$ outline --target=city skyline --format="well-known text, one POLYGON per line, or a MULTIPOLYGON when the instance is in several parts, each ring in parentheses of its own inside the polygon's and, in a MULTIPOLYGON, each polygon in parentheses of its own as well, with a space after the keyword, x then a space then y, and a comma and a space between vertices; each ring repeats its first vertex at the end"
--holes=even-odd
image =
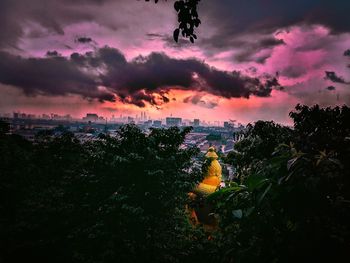
POLYGON ((179 116, 167 116, 163 118, 154 119, 149 116, 147 116, 146 112, 142 112, 133 116, 127 115, 122 114, 118 116, 113 115, 110 117, 103 116, 96 113, 86 113, 85 116, 80 117, 72 116, 71 114, 61 115, 54 113, 47 113, 35 114, 23 112, 3 113, 0 112, 0 118, 7 119, 29 119, 27 120, 34 119, 50 120, 75 121, 81 121, 97 123, 126 123, 145 124, 150 121, 152 124, 159 123, 159 125, 173 126, 224 126, 228 124, 233 126, 238 125, 236 126, 246 125, 246 123, 241 123, 231 119, 222 121, 212 121, 202 120, 198 118, 192 118, 190 119, 179 116))

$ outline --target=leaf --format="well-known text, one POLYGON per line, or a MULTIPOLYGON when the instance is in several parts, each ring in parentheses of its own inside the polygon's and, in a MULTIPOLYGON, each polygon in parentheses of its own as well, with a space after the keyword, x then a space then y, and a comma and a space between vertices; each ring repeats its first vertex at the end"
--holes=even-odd
POLYGON ((249 207, 251 208, 247 208, 244 212, 246 216, 248 216, 254 211, 255 207, 249 207))
POLYGON ((243 213, 241 209, 237 209, 239 210, 233 210, 232 213, 235 218, 241 219, 243 215, 243 213))
POLYGON ((335 164, 339 166, 339 167, 343 167, 342 166, 341 162, 337 159, 333 158, 329 158, 329 162, 330 161, 335 164))
POLYGON ((190 39, 191 43, 194 43, 194 39, 191 35, 190 39))
POLYGON ((180 5, 181 5, 179 1, 176 1, 174 4, 174 9, 178 12, 180 9, 180 5))
POLYGON ((178 39, 180 31, 177 27, 177 29, 175 29, 173 33, 173 37, 176 42, 178 42, 178 39))
POLYGON ((256 175, 251 175, 246 179, 245 183, 249 190, 249 191, 253 191, 261 187, 269 181, 270 180, 262 176, 256 175))
POLYGON ((260 204, 264 198, 271 188, 272 187, 272 183, 271 182, 260 197, 258 201, 258 204, 260 204))
POLYGON ((288 160, 287 165, 287 170, 289 171, 291 168, 295 163, 298 159, 298 157, 295 157, 295 158, 288 160))
POLYGON ((235 186, 231 187, 223 188, 220 190, 213 193, 206 197, 208 201, 213 201, 218 199, 220 198, 224 198, 232 194, 234 194, 238 193, 238 192, 246 189, 246 186, 243 185, 239 186, 235 186))

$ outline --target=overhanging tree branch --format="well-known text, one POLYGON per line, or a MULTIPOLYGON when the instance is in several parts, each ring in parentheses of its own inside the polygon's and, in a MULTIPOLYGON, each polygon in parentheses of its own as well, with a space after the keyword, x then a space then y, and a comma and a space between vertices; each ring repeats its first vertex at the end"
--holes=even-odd
MULTIPOLYGON (((173 38, 177 43, 179 38, 180 33, 184 37, 189 39, 193 44, 195 39, 197 39, 197 35, 195 33, 195 28, 197 28, 201 22, 198 15, 197 9, 198 3, 199 5, 200 0, 177 0, 174 4, 174 8, 177 13, 178 17, 178 28, 175 29, 173 33, 173 38)), ((154 0, 156 4, 160 0, 154 0)), ((148 2, 151 0, 146 0, 144 1, 148 2)))

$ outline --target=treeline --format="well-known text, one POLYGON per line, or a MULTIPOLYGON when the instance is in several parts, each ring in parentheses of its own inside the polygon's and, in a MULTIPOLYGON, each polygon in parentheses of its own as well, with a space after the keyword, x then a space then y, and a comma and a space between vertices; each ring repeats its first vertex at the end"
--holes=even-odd
POLYGON ((187 194, 202 175, 200 170, 193 168, 192 157, 198 153, 197 149, 179 149, 189 129, 181 131, 177 128, 163 129, 154 129, 147 135, 135 126, 124 126, 118 132, 118 138, 106 137, 100 141, 82 144, 69 132, 57 138, 45 137, 38 138, 37 143, 33 144, 15 135, 2 134, 0 139, 1 201, 0 209, 1 221, 1 262, 136 262, 151 261, 158 262, 175 261, 175 257, 187 250, 191 237, 186 232, 189 227, 185 219, 184 210, 187 194))
POLYGON ((332 108, 307 107, 298 105, 290 115, 294 122, 294 128, 284 127, 274 123, 259 121, 247 127, 244 137, 222 161, 232 164, 237 168, 237 179, 207 198, 214 206, 219 225, 216 231, 206 232, 199 226, 193 228, 184 209, 188 201, 187 194, 202 178, 203 170, 192 162, 198 154, 198 148, 182 149, 181 145, 189 129, 154 129, 147 135, 134 125, 122 126, 116 138, 104 137, 99 141, 82 144, 68 132, 55 139, 44 134, 33 144, 15 135, 8 135, 6 123, 0 124, 0 237, 0 261, 5 262, 204 262, 270 262, 321 261, 340 262, 347 253, 350 243, 350 178, 349 174, 350 146, 350 110, 347 106, 332 108))

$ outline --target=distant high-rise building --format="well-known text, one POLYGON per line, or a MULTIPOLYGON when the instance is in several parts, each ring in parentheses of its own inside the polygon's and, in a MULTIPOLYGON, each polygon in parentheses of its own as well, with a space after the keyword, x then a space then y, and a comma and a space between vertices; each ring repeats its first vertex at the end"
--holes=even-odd
POLYGON ((169 126, 180 126, 182 123, 182 118, 172 117, 166 117, 166 125, 169 126))
POLYGON ((229 129, 234 128, 234 123, 232 122, 225 121, 224 124, 224 128, 225 128, 229 129))
POLYGON ((200 124, 200 120, 198 119, 194 119, 193 125, 195 126, 199 126, 200 124))
POLYGON ((48 114, 42 114, 42 118, 47 120, 51 118, 50 117, 48 114))
POLYGON ((162 122, 158 120, 154 120, 153 122, 153 126, 156 127, 161 127, 162 122))
POLYGON ((143 124, 149 126, 153 125, 152 124, 152 120, 147 120, 146 122, 145 120, 143 124))
MULTIPOLYGON (((139 120, 142 121, 146 120, 145 116, 145 112, 141 111, 139 120)), ((138 119, 137 117, 136 119, 138 119)))
POLYGON ((85 118, 84 116, 83 119, 84 120, 94 122, 98 121, 99 119, 98 115, 94 113, 87 113, 85 118))

